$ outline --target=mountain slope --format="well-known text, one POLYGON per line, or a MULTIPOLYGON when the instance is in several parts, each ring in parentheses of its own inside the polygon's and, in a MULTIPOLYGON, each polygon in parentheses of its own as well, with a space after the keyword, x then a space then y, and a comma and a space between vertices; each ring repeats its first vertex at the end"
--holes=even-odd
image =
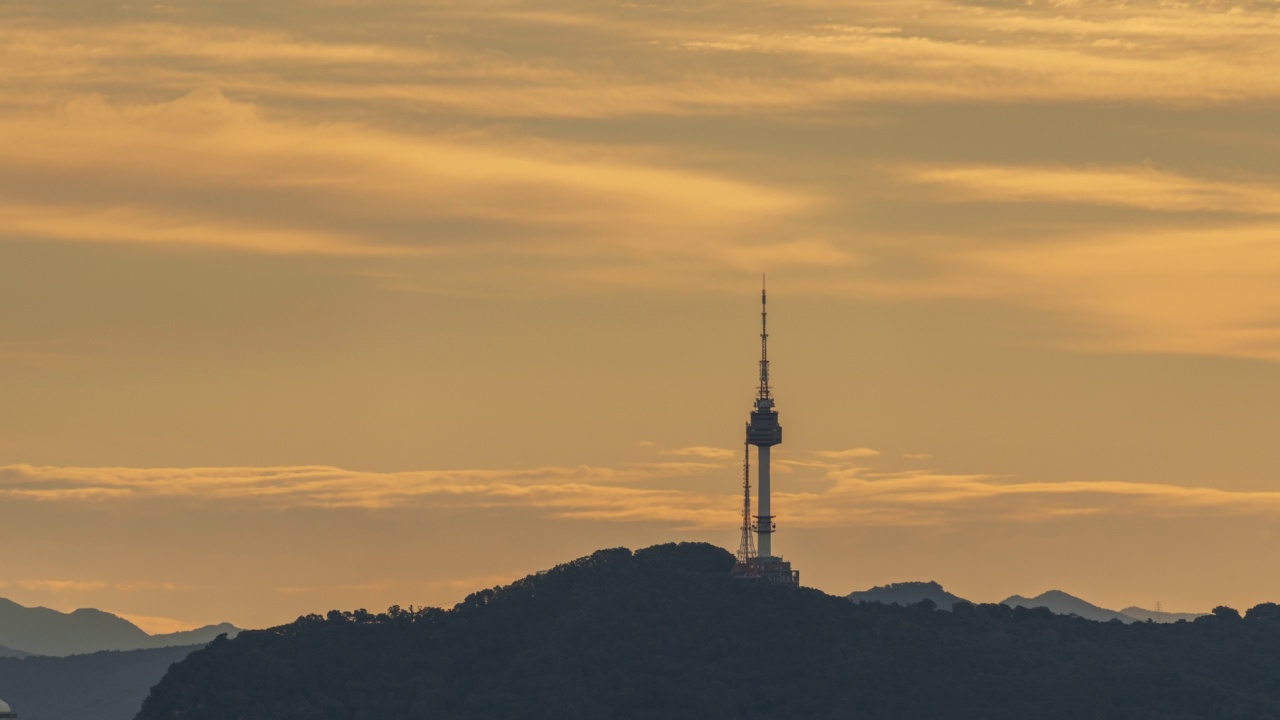
POLYGON ((152 636, 128 621, 113 614, 94 609, 81 609, 65 613, 42 607, 29 608, 0 597, 0 646, 36 655, 59 656, 90 653, 106 650, 128 650, 207 643, 221 633, 235 634, 239 630, 230 624, 213 625, 190 631, 152 636))
POLYGON ((172 664, 184 658, 199 646, 120 652, 105 652, 67 657, 0 658, 0 696, 25 720, 132 720, 139 710, 151 687, 156 684, 172 664))
POLYGON ((200 627, 192 630, 163 634, 151 635, 141 648, 157 648, 177 646, 203 645, 211 641, 219 635, 225 634, 232 638, 241 630, 228 622, 200 627))
POLYGON ((1248 720, 1280 716, 1280 606, 1258 607, 1244 617, 1224 610, 1190 624, 1100 623, 1009 606, 959 604, 949 613, 918 606, 857 604, 813 590, 731 579, 732 554, 707 545, 683 544, 631 551, 609 549, 504 587, 475 593, 452 610, 330 613, 212 643, 174 666, 149 696, 137 720, 320 720, 329 718, 430 719, 738 719, 973 720, 1099 720, 1248 720))
POLYGON ((1135 622, 1135 618, 1120 612, 1105 609, 1058 590, 1050 590, 1031 599, 1016 595, 1007 598, 1001 604, 1017 608, 1045 608, 1058 615, 1072 615, 1094 621, 1105 622, 1116 620, 1126 623, 1135 622))
POLYGON ((909 582, 895 583, 883 586, 877 586, 865 591, 857 591, 845 596, 853 602, 875 602, 908 606, 927 600, 933 602, 939 609, 950 610, 956 602, 969 602, 944 590, 939 583, 931 582, 909 582))
POLYGON ((1136 620, 1144 622, 1148 620, 1159 623, 1173 623, 1181 620, 1192 621, 1205 615, 1204 613, 1176 613, 1148 610, 1134 606, 1122 609, 1119 612, 1136 620))

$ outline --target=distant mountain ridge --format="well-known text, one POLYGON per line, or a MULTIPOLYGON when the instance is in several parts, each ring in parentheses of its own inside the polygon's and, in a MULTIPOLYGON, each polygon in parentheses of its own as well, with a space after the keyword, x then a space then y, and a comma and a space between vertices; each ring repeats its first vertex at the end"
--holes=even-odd
POLYGON ((1091 620, 1102 622, 1116 620, 1126 623, 1137 622, 1136 618, 1117 611, 1105 609, 1059 590, 1049 590, 1033 598, 1026 598, 1015 594, 1000 603, 1015 608, 1021 607, 1029 609, 1043 607, 1058 615, 1072 615, 1091 620))
MULTIPOLYGON (((1173 613, 1148 610, 1134 606, 1118 611, 1103 608, 1059 590, 1050 590, 1032 598, 1013 595, 999 603, 1014 608, 1045 608, 1056 614, 1077 616, 1086 619, 1101 622, 1116 620, 1125 623, 1142 622, 1173 623, 1181 620, 1192 621, 1205 613, 1173 613)), ((957 603, 974 603, 948 592, 936 581, 894 583, 848 594, 847 598, 855 603, 872 602, 905 606, 914 605, 924 600, 929 600, 940 609, 952 610, 957 603)))
POLYGON ((1159 623, 1170 623, 1182 620, 1193 621, 1197 618, 1203 617, 1206 613, 1176 613, 1148 610, 1134 606, 1123 608, 1120 612, 1139 621, 1145 621, 1149 620, 1159 623))
POLYGON ((883 586, 877 586, 865 591, 857 591, 845 596, 853 602, 875 602, 907 606, 916 604, 924 600, 931 600, 939 609, 950 610, 957 602, 969 602, 947 591, 937 582, 930 581, 926 582, 908 582, 894 583, 883 586))
POLYGON ((116 615, 96 609, 79 609, 66 613, 43 607, 27 607, 0 597, 0 646, 11 651, 10 657, 28 654, 58 656, 90 653, 107 650, 131 650, 205 644, 221 634, 236 635, 240 629, 227 623, 212 625, 185 632, 151 635, 132 623, 116 615))

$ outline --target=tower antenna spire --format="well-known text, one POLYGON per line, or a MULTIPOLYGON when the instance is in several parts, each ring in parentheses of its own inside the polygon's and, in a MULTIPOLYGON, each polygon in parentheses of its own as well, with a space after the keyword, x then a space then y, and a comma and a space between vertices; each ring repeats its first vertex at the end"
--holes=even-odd
POLYGON ((767 352, 768 333, 767 328, 767 292, 765 282, 765 277, 762 273, 762 291, 761 295, 762 307, 761 316, 762 320, 761 345, 760 374, 760 382, 758 398, 767 399, 771 397, 771 390, 769 382, 769 362, 767 352))

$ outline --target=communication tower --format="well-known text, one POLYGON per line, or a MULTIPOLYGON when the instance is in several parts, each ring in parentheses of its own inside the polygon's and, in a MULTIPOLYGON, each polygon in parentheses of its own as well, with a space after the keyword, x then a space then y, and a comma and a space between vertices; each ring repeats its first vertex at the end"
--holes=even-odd
POLYGON ((758 558, 753 535, 755 527, 751 520, 750 473, 750 445, 744 443, 743 482, 743 498, 741 534, 734 574, 739 575, 747 574, 755 571, 758 558))
POLYGON ((749 446, 756 445, 758 458, 758 513, 752 526, 758 537, 756 545, 758 551, 753 559, 744 550, 748 545, 750 534, 745 528, 749 512, 749 463, 744 462, 744 541, 739 551, 739 560, 733 575, 743 577, 757 577, 793 585, 799 585, 799 573, 779 556, 773 556, 772 535, 777 528, 771 510, 771 492, 770 459, 771 447, 782 443, 782 432, 770 385, 770 367, 768 358, 767 293, 762 283, 761 303, 762 307, 761 357, 759 363, 759 387, 746 429, 747 454, 749 460, 749 446))

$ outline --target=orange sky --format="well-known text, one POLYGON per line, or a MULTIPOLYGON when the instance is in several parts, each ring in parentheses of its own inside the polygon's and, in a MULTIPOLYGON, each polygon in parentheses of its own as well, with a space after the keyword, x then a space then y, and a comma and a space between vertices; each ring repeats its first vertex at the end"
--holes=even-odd
POLYGON ((1279 517, 1280 285, 1280 10, 1274 2, 831 2, 653 3, 339 0, 118 5, 56 0, 0 8, 0 488, 5 510, 0 595, 30 605, 103 607, 161 631, 222 620, 258 627, 333 608, 441 603, 603 547, 696 538, 735 548, 741 433, 754 391, 759 273, 769 272, 775 387, 787 441, 775 451, 776 548, 815 586, 836 594, 901 580, 932 579, 976 601, 1059 588, 1105 605, 1194 610, 1280 599, 1271 527, 1279 517))

